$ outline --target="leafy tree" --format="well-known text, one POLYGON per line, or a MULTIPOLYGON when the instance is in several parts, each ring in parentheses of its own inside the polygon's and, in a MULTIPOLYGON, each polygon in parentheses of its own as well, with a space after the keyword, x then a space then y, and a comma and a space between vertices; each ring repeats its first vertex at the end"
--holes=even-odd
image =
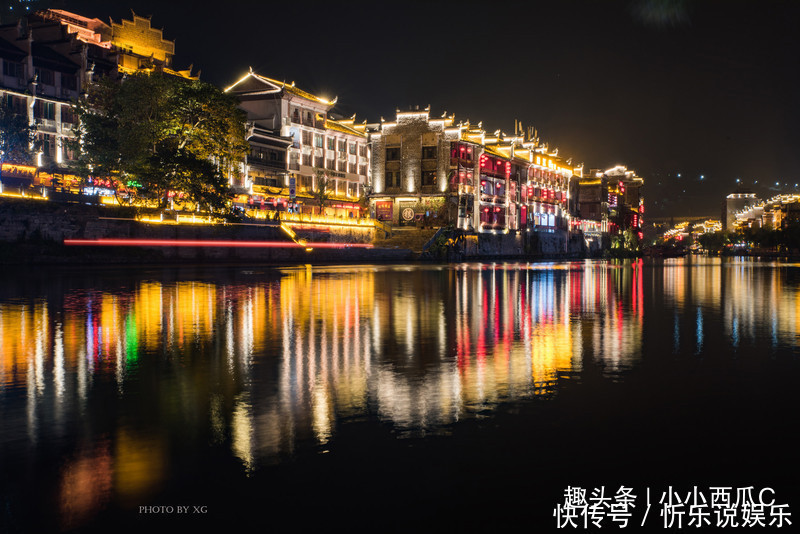
POLYGON ((731 233, 720 231, 716 232, 704 233, 699 236, 698 241, 705 250, 712 253, 721 253, 727 245, 731 243, 731 233))
POLYGON ((34 141, 35 137, 35 129, 29 125, 25 115, 15 113, 6 106, 0 104, 0 166, 4 162, 9 161, 20 163, 29 163, 31 157, 30 148, 35 145, 34 141))
POLYGON ((324 216, 324 209, 332 195, 331 186, 331 182, 323 170, 316 170, 316 188, 314 191, 314 197, 320 208, 320 214, 324 216))
POLYGON ((75 105, 80 119, 74 146, 82 151, 75 170, 81 174, 109 177, 119 186, 135 186, 139 198, 158 201, 161 206, 166 206, 170 192, 183 192, 188 199, 209 209, 223 209, 229 191, 228 179, 238 177, 240 162, 249 149, 245 136, 245 117, 235 98, 204 82, 183 79, 156 73, 150 74, 136 73, 119 80, 104 78, 91 87, 87 99, 75 105))

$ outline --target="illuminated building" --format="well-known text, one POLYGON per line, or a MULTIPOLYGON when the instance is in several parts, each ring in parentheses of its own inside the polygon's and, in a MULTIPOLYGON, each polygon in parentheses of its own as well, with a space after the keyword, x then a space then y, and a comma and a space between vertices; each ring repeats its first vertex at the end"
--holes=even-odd
POLYGON ((317 213, 321 210, 314 194, 323 186, 330 195, 325 208, 326 214, 353 217, 360 216, 358 200, 363 194, 367 182, 369 155, 364 124, 355 124, 355 116, 347 120, 336 120, 330 116, 337 99, 330 100, 314 95, 295 86, 259 75, 251 71, 224 91, 238 96, 252 131, 259 133, 250 137, 251 155, 248 159, 243 183, 237 185, 249 193, 249 201, 273 203, 273 209, 285 210, 295 195, 299 211, 306 213, 317 213), (268 170, 254 153, 263 149, 268 160, 275 163, 268 170), (291 179, 296 187, 291 190, 291 179))
POLYGON ((132 13, 132 20, 122 19, 119 23, 112 20, 107 24, 96 18, 92 19, 63 10, 50 9, 36 14, 39 18, 57 22, 65 26, 68 32, 76 35, 77 40, 114 51, 118 70, 123 73, 146 72, 157 71, 180 77, 196 79, 191 73, 191 69, 177 71, 173 69, 172 61, 175 54, 175 42, 164 38, 162 30, 153 28, 149 17, 143 17, 132 13))
POLYGON ((644 202, 640 191, 644 180, 621 164, 605 171, 593 170, 587 176, 574 178, 574 187, 576 191, 575 213, 578 219, 595 221, 601 233, 605 233, 611 236, 620 236, 628 230, 641 239, 644 210, 644 202))
POLYGON ((754 192, 748 189, 740 188, 726 196, 724 226, 724 230, 733 230, 737 218, 736 214, 751 207, 761 203, 754 192))
POLYGON ((479 156, 479 145, 468 139, 461 140, 466 127, 461 124, 454 126, 454 117, 430 118, 430 108, 422 110, 398 111, 394 122, 383 121, 378 125, 371 125, 369 137, 372 150, 372 194, 370 202, 376 218, 402 225, 414 225, 426 217, 439 219, 435 226, 440 226, 457 217, 447 199, 462 197, 452 204, 461 210, 460 226, 470 228, 476 162, 479 156))
POLYGON ((566 253, 570 235, 570 182, 575 173, 582 173, 582 167, 575 167, 558 156, 558 152, 539 142, 532 128, 526 133, 518 123, 513 137, 502 133, 487 134, 480 123, 476 127, 467 122, 455 122, 454 116, 430 117, 430 108, 422 110, 398 111, 395 120, 369 126, 372 151, 372 184, 371 205, 377 218, 401 225, 413 225, 427 216, 433 226, 452 224, 459 229, 484 234, 523 234, 527 250, 535 243, 537 253, 566 253))
MULTIPOLYGON (((575 174, 582 172, 582 167, 573 168, 571 164, 559 157, 557 149, 550 149, 547 144, 541 143, 535 131, 530 127, 526 133, 518 123, 515 127, 517 133, 513 136, 507 136, 498 132, 484 139, 487 152, 484 160, 487 165, 482 165, 481 180, 482 186, 485 175, 488 184, 492 178, 491 170, 494 165, 494 186, 498 184, 497 165, 502 163, 493 158, 492 153, 502 156, 509 162, 505 165, 507 194, 506 198, 507 230, 524 232, 530 253, 566 253, 572 217, 569 212, 570 198, 570 181, 575 174), (535 241, 530 241, 530 236, 535 237, 535 241)), ((482 202, 486 200, 482 192, 482 202)), ((482 209, 487 214, 485 205, 482 209)), ((487 188, 486 193, 492 192, 487 188)))
POLYGON ((2 61, 2 74, 0 78, 0 97, 2 104, 15 113, 26 116, 29 124, 35 126, 40 148, 31 166, 17 165, 28 162, 6 162, 3 169, 3 181, 6 186, 25 188, 35 184, 40 171, 58 172, 69 160, 74 158, 65 141, 73 136, 72 129, 77 120, 70 104, 83 93, 92 74, 105 73, 113 69, 113 60, 108 49, 79 40, 60 23, 34 16, 21 19, 17 24, 0 26, 0 57, 2 61))
POLYGON ((0 78, 0 98, 3 104, 18 114, 27 115, 29 124, 34 125, 40 148, 31 165, 26 167, 20 162, 8 162, 1 171, 4 185, 24 189, 32 186, 47 185, 77 193, 81 180, 65 173, 68 162, 75 158, 66 141, 74 136, 72 131, 78 120, 71 104, 85 94, 88 86, 95 77, 140 71, 149 72, 156 70, 172 75, 191 78, 190 71, 173 71, 174 42, 163 39, 161 30, 152 28, 149 19, 133 15, 133 20, 107 23, 61 10, 46 10, 21 18, 17 23, 0 26, 0 58, 2 62, 2 74, 0 78))
MULTIPOLYGON (((755 199, 755 195, 751 193, 752 196, 742 197, 754 202, 745 204, 743 208, 733 214, 734 221, 729 229, 736 230, 743 230, 747 228, 771 228, 777 230, 784 229, 788 224, 800 222, 800 195, 794 194, 787 194, 777 195, 765 201, 759 201, 755 199)), ((738 200, 741 204, 741 199, 733 196, 737 194, 743 195, 748 193, 735 193, 727 196, 729 206, 738 200)))

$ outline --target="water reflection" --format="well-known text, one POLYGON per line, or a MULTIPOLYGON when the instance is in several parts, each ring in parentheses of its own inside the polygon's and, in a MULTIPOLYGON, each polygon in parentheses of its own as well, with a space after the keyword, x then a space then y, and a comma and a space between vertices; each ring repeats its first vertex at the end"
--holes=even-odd
POLYGON ((158 489, 177 451, 222 446, 248 470, 291 453, 303 441, 326 446, 347 420, 377 416, 411 435, 444 429, 465 417, 486 413, 499 403, 557 394, 561 380, 577 380, 588 367, 616 381, 644 359, 645 308, 655 344, 699 354, 724 339, 734 348, 765 333, 774 346, 795 344, 798 331, 798 287, 784 269, 743 262, 681 260, 654 266, 638 261, 623 264, 597 263, 459 265, 451 267, 303 267, 270 271, 244 271, 172 282, 167 275, 130 277, 120 290, 89 283, 40 298, 0 299, 0 411, 4 417, 0 443, 20 449, 42 441, 63 443, 68 451, 61 461, 59 496, 64 525, 78 524, 114 496, 118 502, 136 503, 158 489))

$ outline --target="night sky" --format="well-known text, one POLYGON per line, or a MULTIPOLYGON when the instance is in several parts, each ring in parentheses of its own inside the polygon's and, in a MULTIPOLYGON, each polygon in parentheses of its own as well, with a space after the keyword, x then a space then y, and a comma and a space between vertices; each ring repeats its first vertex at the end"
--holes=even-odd
POLYGON ((176 69, 193 64, 204 80, 223 87, 233 83, 251 66, 261 74, 289 82, 323 97, 339 96, 336 112, 370 122, 392 118, 396 109, 430 105, 434 115, 455 113, 457 120, 482 121, 485 130, 513 133, 515 118, 537 128, 541 139, 588 168, 604 168, 623 163, 645 178, 645 199, 651 216, 719 215, 723 197, 735 188, 737 178, 763 196, 798 190, 800 161, 800 2, 667 0, 508 2, 317 2, 224 1, 211 10, 194 1, 104 0, 57 0, 64 8, 101 19, 130 17, 130 10, 152 17, 153 26, 163 28, 167 39, 176 39, 176 69))

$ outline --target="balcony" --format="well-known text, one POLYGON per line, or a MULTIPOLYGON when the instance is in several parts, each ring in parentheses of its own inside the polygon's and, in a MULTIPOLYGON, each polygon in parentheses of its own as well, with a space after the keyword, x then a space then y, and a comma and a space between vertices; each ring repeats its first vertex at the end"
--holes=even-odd
POLYGON ((45 119, 41 118, 37 120, 37 126, 39 130, 43 130, 56 131, 56 121, 53 119, 45 119))

